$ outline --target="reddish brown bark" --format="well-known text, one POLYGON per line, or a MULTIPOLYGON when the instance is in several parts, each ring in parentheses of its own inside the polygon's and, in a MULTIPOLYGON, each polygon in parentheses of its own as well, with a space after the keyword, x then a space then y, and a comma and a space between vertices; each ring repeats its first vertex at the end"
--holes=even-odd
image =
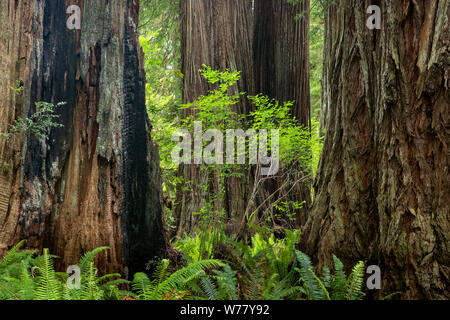
POLYGON ((448 160, 450 83, 449 22, 450 14, 448 1, 377 1, 381 8, 382 16, 381 30, 369 30, 366 26, 366 10, 372 1, 341 0, 337 5, 328 7, 326 27, 324 77, 324 105, 326 112, 326 133, 323 153, 315 186, 316 194, 312 213, 303 234, 304 246, 321 264, 329 264, 332 252, 350 265, 360 259, 381 266, 383 280, 380 296, 397 291, 403 291, 403 298, 449 299, 450 257, 450 238, 448 160))
MULTIPOLYGON (((183 103, 191 103, 211 88, 206 81, 200 74, 199 70, 205 65, 209 66, 216 70, 222 70, 241 71, 241 78, 235 89, 241 92, 254 93, 253 79, 252 48, 252 2, 247 0, 182 0, 180 9, 182 22, 181 27, 182 40, 181 44, 182 60, 181 70, 184 76, 183 81, 183 103)), ((181 165, 178 173, 184 178, 185 184, 178 190, 175 212, 177 218, 178 234, 195 231, 198 224, 198 217, 192 214, 198 212, 204 204, 201 199, 207 199, 209 193, 218 193, 217 178, 214 173, 208 175, 201 173, 199 165, 181 165), (208 192, 202 192, 200 184, 211 186, 208 192)), ((225 197, 215 204, 217 208, 225 208, 229 218, 242 218, 247 204, 250 181, 249 175, 244 173, 244 178, 228 178, 225 184, 225 197)), ((234 111, 240 114, 247 114, 250 109, 249 103, 243 98, 240 103, 234 106, 234 111)), ((185 109, 184 117, 194 112, 190 109, 185 109)))
MULTIPOLYGON (((292 108, 292 115, 306 128, 310 127, 310 106, 309 63, 309 19, 310 1, 306 0, 294 5, 284 0, 255 1, 254 62, 256 92, 266 95, 281 102, 294 101, 292 108)), ((275 193, 275 199, 283 199, 283 201, 293 201, 304 204, 300 212, 296 212, 297 221, 293 226, 303 225, 306 221, 311 200, 310 193, 311 179, 306 177, 310 174, 310 168, 302 168, 293 171, 291 167, 279 172, 278 177, 265 183, 263 199, 275 193), (289 174, 289 178, 281 178, 281 176, 289 174), (296 180, 303 180, 296 184, 296 180), (285 182, 290 180, 290 184, 285 182)), ((270 210, 273 201, 267 204, 270 210)))
POLYGON ((25 117, 35 112, 34 102, 41 101, 56 103, 64 100, 68 104, 59 109, 61 128, 52 129, 47 141, 28 134, 16 136, 10 141, 1 141, 0 158, 6 164, 0 178, 2 187, 0 203, 0 246, 3 251, 23 238, 28 240, 27 247, 40 249, 47 247, 58 256, 57 266, 61 268, 77 262, 80 255, 96 247, 106 245, 112 247, 99 261, 100 271, 120 271, 124 265, 131 271, 144 270, 146 262, 161 254, 164 249, 161 220, 159 159, 157 151, 148 132, 149 125, 145 105, 144 76, 139 59, 136 29, 138 18, 139 1, 106 2, 86 0, 70 1, 57 0, 37 1, 28 0, 8 1, 0 3, 0 15, 5 27, 0 33, 0 54, 2 112, 0 131, 6 132, 9 124, 20 116, 25 117), (82 29, 77 31, 66 29, 67 5, 80 5, 82 12, 82 29), (18 80, 24 83, 24 91, 15 99, 10 90, 18 80))

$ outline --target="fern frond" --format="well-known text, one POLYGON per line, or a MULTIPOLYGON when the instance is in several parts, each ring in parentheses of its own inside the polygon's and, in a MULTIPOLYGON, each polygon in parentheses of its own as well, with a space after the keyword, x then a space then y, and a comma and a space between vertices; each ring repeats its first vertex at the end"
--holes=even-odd
POLYGON ((215 270, 214 273, 218 276, 216 277, 218 284, 218 288, 219 292, 218 294, 220 299, 229 300, 237 300, 238 298, 237 282, 236 277, 237 272, 233 270, 228 264, 224 264, 223 270, 215 270))
POLYGON ((144 299, 149 296, 150 296, 151 292, 150 288, 151 282, 149 278, 145 273, 140 272, 135 274, 132 283, 132 290, 136 292, 138 294, 139 298, 144 299))
POLYGON ((0 261, 0 270, 11 264, 15 259, 17 257, 17 253, 18 251, 26 241, 27 240, 22 240, 16 245, 12 247, 0 261))
POLYGON ((332 277, 332 281, 331 285, 333 294, 332 295, 332 300, 345 300, 346 298, 346 291, 347 277, 344 271, 344 266, 342 262, 334 255, 333 254, 334 266, 335 271, 333 276, 332 277))
POLYGON ((206 269, 222 266, 224 265, 221 261, 217 260, 204 260, 192 263, 170 275, 169 277, 157 286, 152 296, 157 299, 158 298, 169 292, 173 289, 181 289, 188 281, 192 281, 195 277, 199 275, 206 269))
POLYGON ((358 300, 362 298, 365 294, 363 293, 362 288, 364 280, 365 269, 365 265, 363 261, 359 261, 354 267, 347 281, 347 300, 358 300))
POLYGON ((60 300, 62 296, 62 288, 61 284, 57 279, 57 275, 54 268, 53 260, 55 256, 49 254, 49 250, 44 248, 42 256, 36 258, 36 268, 38 271, 38 275, 36 278, 37 287, 35 291, 35 298, 38 300, 60 300))
POLYGON ((400 291, 396 292, 389 294, 381 299, 382 300, 388 300, 392 298, 392 297, 396 295, 400 295, 404 293, 401 292, 400 291))
POLYGON ((308 269, 313 276, 316 280, 320 287, 324 293, 327 299, 327 300, 331 300, 328 290, 327 290, 325 285, 323 281, 310 269, 308 269))
POLYGON ((314 268, 310 259, 308 255, 300 251, 296 250, 296 254, 297 260, 301 267, 297 269, 300 274, 301 280, 303 282, 307 295, 307 299, 314 300, 322 300, 325 298, 325 294, 320 285, 314 272, 314 268))
POLYGON ((105 246, 101 247, 99 247, 91 251, 86 253, 80 260, 78 264, 79 268, 80 266, 81 272, 82 274, 88 272, 89 269, 97 254, 101 252, 109 249, 109 247, 105 246))
POLYGON ((218 300, 219 296, 219 292, 218 289, 211 279, 212 278, 207 277, 203 277, 200 282, 201 282, 202 289, 203 287, 205 297, 209 300, 218 300))
POLYGON ((81 295, 82 300, 101 300, 103 296, 103 290, 99 287, 99 283, 97 275, 97 269, 95 266, 93 261, 91 261, 89 267, 88 272, 84 274, 82 272, 81 281, 81 286, 82 290, 81 295))

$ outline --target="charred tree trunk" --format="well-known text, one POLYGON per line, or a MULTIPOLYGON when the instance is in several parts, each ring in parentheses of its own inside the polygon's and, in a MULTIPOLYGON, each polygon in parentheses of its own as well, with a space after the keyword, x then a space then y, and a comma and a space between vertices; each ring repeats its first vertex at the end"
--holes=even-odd
MULTIPOLYGON (((310 127, 310 101, 309 68, 309 15, 310 7, 309 0, 293 5, 284 0, 261 0, 255 2, 254 60, 256 92, 266 95, 281 102, 296 101, 292 107, 292 113, 302 126, 310 127)), ((278 195, 274 198, 300 202, 305 202, 304 207, 298 214, 297 226, 306 223, 307 211, 310 205, 310 189, 311 179, 305 178, 310 170, 302 167, 301 170, 290 173, 288 180, 295 181, 301 180, 295 186, 291 183, 285 184, 286 179, 277 178, 266 181, 264 190, 265 198, 274 192, 278 195)), ((285 169, 277 175, 279 176, 287 175, 285 169)))
MULTIPOLYGON (((252 0, 182 0, 180 8, 182 22, 181 27, 182 40, 181 45, 182 61, 181 70, 184 76, 183 80, 182 103, 191 103, 211 88, 201 76, 199 71, 205 65, 209 66, 216 70, 222 70, 241 71, 241 78, 236 89, 240 92, 253 93, 252 42, 252 0)), ((198 224, 198 220, 193 213, 201 210, 202 200, 208 195, 199 188, 201 184, 211 186, 208 192, 218 192, 217 177, 201 173, 200 167, 196 165, 181 165, 179 169, 180 176, 184 177, 185 184, 177 192, 175 215, 177 219, 178 235, 194 231, 198 224)), ((249 174, 244 174, 244 178, 228 178, 225 184, 225 197, 218 207, 225 208, 229 218, 235 218, 243 215, 248 197, 249 174)), ((234 111, 240 114, 248 114, 250 105, 242 98, 241 103, 236 105, 234 111)), ((193 110, 185 109, 183 117, 193 114, 193 110)))
POLYGON ((403 298, 449 298, 450 258, 450 238, 448 161, 450 64, 449 2, 445 0, 421 1, 376 1, 381 8, 382 19, 381 30, 371 30, 366 27, 366 10, 374 1, 343 0, 327 9, 326 41, 326 59, 324 67, 324 104, 327 110, 325 143, 317 179, 315 183, 316 195, 312 214, 307 224, 303 239, 306 249, 317 258, 321 265, 329 263, 331 253, 335 254, 349 264, 361 259, 380 266, 383 276, 381 295, 398 291, 404 292, 403 298))
POLYGON ((59 111, 62 128, 52 129, 47 140, 38 138, 28 133, 16 136, 10 141, 1 140, 0 158, 3 165, 0 177, 0 249, 4 250, 22 239, 28 239, 27 247, 40 249, 48 246, 59 258, 56 266, 61 269, 70 264, 75 264, 83 253, 96 247, 106 245, 112 248, 99 260, 99 267, 102 272, 121 271, 124 265, 132 272, 144 270, 146 262, 163 253, 164 245, 161 217, 160 191, 161 187, 158 154, 149 134, 150 125, 146 114, 144 90, 145 83, 136 31, 139 1, 73 0, 8 0, 0 2, 0 20, 4 26, 0 34, 0 98, 1 104, 0 131, 6 132, 10 123, 19 117, 26 117, 35 112, 35 102, 42 101, 54 103, 67 102, 59 111), (79 5, 82 13, 81 30, 70 30, 66 27, 67 5, 79 5), (24 84, 23 92, 16 96, 10 90, 18 81, 24 84))

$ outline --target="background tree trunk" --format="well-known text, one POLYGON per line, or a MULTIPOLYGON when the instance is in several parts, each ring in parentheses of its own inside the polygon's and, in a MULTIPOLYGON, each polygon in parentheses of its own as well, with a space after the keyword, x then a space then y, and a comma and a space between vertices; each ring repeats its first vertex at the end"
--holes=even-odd
MULTIPOLYGON (((182 103, 190 103, 194 101, 201 95, 207 93, 210 87, 199 71, 205 65, 209 66, 216 70, 241 71, 241 78, 235 89, 241 92, 254 93, 253 76, 252 49, 252 1, 248 0, 182 0, 180 8, 181 18, 181 52, 182 60, 181 69, 183 76, 182 103)), ((178 235, 193 232, 198 225, 198 216, 193 215, 193 212, 199 212, 202 206, 202 199, 206 199, 208 193, 217 193, 219 189, 217 176, 202 173, 198 165, 181 165, 179 169, 179 175, 183 177, 185 182, 178 190, 175 211, 177 222, 178 235), (201 185, 210 186, 208 192, 202 191, 201 185)), ((247 171, 242 178, 227 178, 224 186, 225 195, 222 203, 216 203, 216 208, 225 208, 229 218, 237 218, 243 215, 249 196, 250 177, 247 171)), ((243 97, 240 103, 234 106, 234 111, 239 114, 247 114, 250 110, 250 105, 243 97)), ((183 116, 186 117, 194 113, 193 109, 185 109, 183 116)))
MULTIPOLYGON (((184 75, 183 92, 183 103, 193 102, 199 95, 206 93, 210 88, 198 71, 204 64, 223 71, 227 68, 233 71, 242 71, 237 90, 251 94, 262 93, 282 101, 296 100, 292 111, 302 125, 309 126, 310 122, 309 81, 309 49, 308 44, 309 0, 295 6, 282 0, 255 1, 253 14, 252 1, 214 1, 210 0, 194 1, 181 1, 182 33, 182 71, 184 75), (307 11, 301 20, 296 21, 295 16, 303 11, 307 11)), ((193 212, 198 212, 207 193, 201 191, 199 185, 207 185, 209 177, 200 173, 200 167, 193 165, 182 165, 179 174, 188 182, 189 190, 178 192, 175 212, 178 222, 178 234, 193 231, 197 225, 193 212)), ((224 203, 218 206, 224 208, 230 219, 236 218, 243 227, 244 215, 249 204, 254 182, 254 172, 247 168, 243 172, 243 177, 226 178, 224 203)), ((285 191, 292 186, 286 186, 278 195, 289 200, 301 202, 306 201, 305 209, 310 205, 310 199, 308 183, 300 183, 288 196, 285 191)), ((282 182, 277 179, 270 179, 251 202, 252 209, 256 207, 280 188, 282 182)), ((253 107, 243 99, 234 111, 241 114, 248 114, 253 107)), ((306 210, 302 210, 298 224, 306 221, 306 210)), ((272 201, 268 201, 259 211, 270 210, 272 201)), ((193 111, 185 109, 185 117, 193 111)))
POLYGON ((106 245, 112 248, 99 260, 99 267, 102 272, 120 271, 125 264, 131 272, 144 270, 146 262, 162 254, 165 248, 161 218, 160 190, 161 186, 158 152, 149 135, 149 125, 145 105, 145 78, 141 65, 136 31, 139 1, 76 0, 72 1, 54 0, 9 0, 0 2, 0 20, 3 26, 0 36, 0 100, 2 104, 0 112, 0 131, 5 132, 15 118, 29 116, 35 112, 35 101, 57 102, 64 101, 68 103, 58 110, 63 128, 52 129, 48 140, 39 139, 29 134, 17 136, 9 141, 1 140, 0 155, 2 170, 0 177, 0 247, 3 251, 21 239, 28 239, 27 247, 40 249, 47 246, 57 257, 57 267, 61 269, 78 261, 80 255, 96 247, 106 245), (80 5, 82 12, 82 31, 67 30, 67 5, 80 5), (24 83, 24 90, 17 96, 10 90, 18 81, 24 83))
POLYGON ((449 4, 447 0, 420 1, 376 1, 341 0, 337 5, 328 6, 325 44, 326 60, 324 66, 324 105, 327 111, 325 144, 315 185, 316 193, 313 211, 303 234, 304 246, 322 265, 330 263, 330 255, 334 253, 350 265, 360 259, 381 266, 383 279, 381 295, 398 291, 404 292, 403 298, 449 298, 450 239, 448 166, 450 61, 449 49, 449 4), (382 12, 382 30, 369 30, 366 26, 367 6, 378 3, 382 12))
MULTIPOLYGON (((309 0, 294 5, 284 0, 264 0, 255 2, 254 60, 255 66, 255 80, 256 92, 266 95, 281 102, 296 101, 292 107, 292 113, 300 124, 308 128, 311 124, 310 113, 309 56, 309 18, 310 4, 309 0)), ((295 185, 290 183, 282 187, 287 180, 279 177, 265 182, 263 199, 276 192, 276 199, 281 198, 285 201, 305 202, 297 216, 296 226, 302 225, 306 222, 307 212, 311 202, 310 189, 311 179, 304 179, 295 185)), ((311 169, 294 170, 290 167, 289 180, 296 181, 306 176, 311 169)), ((288 173, 279 171, 278 176, 288 173)))

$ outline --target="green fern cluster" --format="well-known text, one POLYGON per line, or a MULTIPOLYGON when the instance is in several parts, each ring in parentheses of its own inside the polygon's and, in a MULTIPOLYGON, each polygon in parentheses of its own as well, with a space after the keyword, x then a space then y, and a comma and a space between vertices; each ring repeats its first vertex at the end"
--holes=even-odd
POLYGON ((296 269, 300 276, 300 282, 302 286, 301 291, 306 299, 311 300, 361 300, 365 295, 363 291, 364 273, 365 267, 364 262, 360 261, 353 267, 352 271, 348 277, 345 272, 343 263, 333 254, 334 266, 334 272, 332 275, 328 267, 323 267, 323 275, 321 279, 314 271, 314 267, 308 255, 296 250, 296 257, 299 265, 296 269))
POLYGON ((300 236, 299 231, 287 231, 284 239, 276 239, 270 235, 259 233, 253 235, 250 246, 240 242, 229 242, 228 246, 232 248, 228 263, 213 259, 194 261, 190 260, 186 266, 178 270, 172 270, 169 260, 161 260, 151 277, 145 273, 135 273, 132 283, 121 279, 119 274, 110 274, 100 277, 94 262, 96 255, 109 248, 101 247, 85 254, 78 263, 80 270, 80 287, 71 289, 68 285, 69 274, 55 272, 54 263, 55 256, 51 255, 48 249, 44 249, 42 255, 35 257, 35 251, 27 250, 20 250, 23 241, 11 249, 0 262, 0 300, 89 300, 122 299, 126 297, 143 300, 170 300, 193 299, 226 300, 278 300, 287 299, 310 300, 358 300, 364 297, 363 287, 365 270, 364 262, 360 261, 353 268, 349 276, 345 273, 343 264, 335 255, 333 272, 325 266, 321 275, 315 273, 315 268, 309 256, 295 248, 300 236), (119 286, 131 288, 132 291, 119 290, 119 286))
POLYGON ((11 249, 0 262, 0 300, 8 300, 29 299, 33 299, 34 286, 35 284, 30 274, 33 259, 34 251, 28 250, 19 251, 24 242, 24 240, 11 249))
POLYGON ((233 270, 228 264, 223 264, 221 270, 213 270, 214 275, 208 275, 206 274, 198 279, 198 281, 192 282, 190 284, 190 288, 195 297, 200 299, 204 298, 210 300, 238 300, 239 298, 237 286, 237 281, 236 276, 237 272, 233 270))
POLYGON ((105 247, 98 248, 85 254, 80 260, 78 265, 81 271, 80 278, 80 288, 69 289, 67 285, 69 274, 56 272, 54 266, 54 256, 50 254, 48 249, 44 249, 42 255, 38 256, 34 259, 35 251, 26 250, 18 251, 24 243, 24 240, 10 250, 0 262, 0 300, 92 300, 119 299, 127 293, 118 289, 118 285, 127 281, 120 279, 120 274, 110 274, 99 277, 97 268, 95 266, 94 261, 95 255, 109 248, 105 247), (107 281, 112 278, 117 279, 107 281))
POLYGON ((261 230, 252 237, 250 246, 240 242, 230 242, 234 248, 231 259, 234 270, 227 264, 220 271, 216 270, 214 276, 200 280, 197 289, 193 291, 198 295, 213 300, 223 299, 266 300, 300 299, 313 300, 358 300, 364 297, 363 287, 365 266, 361 260, 354 267, 350 275, 346 275, 342 262, 334 255, 334 269, 333 273, 325 267, 320 278, 315 272, 315 268, 308 256, 295 248, 300 238, 300 230, 291 231, 287 229, 285 239, 275 239, 273 235, 261 230))
MULTIPOLYGON (((80 267, 81 274, 80 280, 81 284, 79 289, 68 289, 65 284, 63 294, 64 296, 64 300, 100 300, 109 299, 120 300, 124 296, 129 295, 129 292, 118 289, 119 285, 124 284, 128 284, 128 281, 121 279, 121 275, 117 273, 98 276, 98 270, 95 265, 94 260, 97 254, 110 248, 106 247, 99 247, 87 253, 82 257, 77 265, 80 267)), ((65 281, 68 276, 65 272, 62 275, 65 281)))
POLYGON ((209 278, 205 270, 212 268, 216 268, 225 265, 218 260, 204 260, 190 263, 185 267, 172 273, 171 272, 169 260, 164 259, 160 262, 153 275, 152 281, 146 273, 136 273, 132 282, 132 290, 137 293, 137 298, 144 300, 178 300, 189 297, 195 299, 190 290, 194 289, 198 289, 197 281, 201 281, 209 278))
POLYGON ((233 242, 235 249, 234 253, 236 263, 235 264, 236 269, 239 270, 241 293, 241 298, 247 300, 271 300, 294 299, 299 295, 300 288, 296 282, 297 277, 295 269, 293 268, 294 260, 295 247, 300 238, 300 230, 291 231, 286 229, 286 238, 277 241, 272 234, 268 234, 262 229, 251 238, 251 246, 240 242, 233 242))

